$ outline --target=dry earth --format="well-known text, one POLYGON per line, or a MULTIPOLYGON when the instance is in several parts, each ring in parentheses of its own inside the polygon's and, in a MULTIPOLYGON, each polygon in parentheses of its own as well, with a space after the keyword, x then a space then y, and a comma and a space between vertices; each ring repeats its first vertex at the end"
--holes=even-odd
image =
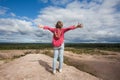
POLYGON ((52 58, 43 54, 27 54, 27 55, 20 58, 18 58, 8 63, 5 63, 0 66, 0 80, 102 80, 100 79, 95 77, 85 72, 79 70, 71 66, 69 66, 65 64, 63 66, 63 72, 61 73, 57 72, 54 76, 52 73, 52 68, 51 66, 52 62, 52 58))
POLYGON ((74 54, 71 52, 66 51, 64 55, 65 56, 68 58, 69 58, 69 62, 73 64, 71 65, 76 65, 77 63, 77 66, 79 69, 92 74, 98 77, 103 79, 104 80, 120 80, 120 53, 116 52, 108 51, 102 51, 108 53, 108 55, 93 55, 85 54, 81 55, 77 54, 74 54))
POLYGON ((73 65, 77 65, 77 68, 79 68, 79 70, 71 66, 65 65, 65 63, 63 69, 64 69, 62 73, 58 73, 58 71, 56 75, 53 75, 51 71, 52 70, 51 66, 52 62, 52 58, 49 57, 45 55, 39 54, 35 54, 37 53, 41 53, 41 50, 0 50, 0 80, 100 80, 97 78, 98 77, 104 80, 120 80, 120 54, 119 52, 105 51, 101 51, 109 54, 107 55, 99 55, 79 54, 75 54, 69 51, 65 51, 64 56, 67 57, 68 61, 73 65), (14 58, 12 57, 16 57, 18 58, 9 61, 9 58, 14 58), (20 59, 19 56, 24 55, 27 54, 26 56, 22 56, 20 59), (8 60, 6 64, 6 62, 7 58, 8 60), (91 74, 88 74, 89 72, 91 74), (86 73, 87 71, 88 73, 86 73), (97 76, 95 77, 93 76, 97 76))

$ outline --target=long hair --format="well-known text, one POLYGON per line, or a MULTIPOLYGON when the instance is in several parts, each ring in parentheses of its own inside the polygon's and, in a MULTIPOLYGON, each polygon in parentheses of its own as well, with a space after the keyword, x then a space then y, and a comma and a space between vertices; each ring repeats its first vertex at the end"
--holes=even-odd
POLYGON ((62 21, 57 21, 56 25, 54 26, 57 28, 62 28, 63 26, 63 25, 62 21))

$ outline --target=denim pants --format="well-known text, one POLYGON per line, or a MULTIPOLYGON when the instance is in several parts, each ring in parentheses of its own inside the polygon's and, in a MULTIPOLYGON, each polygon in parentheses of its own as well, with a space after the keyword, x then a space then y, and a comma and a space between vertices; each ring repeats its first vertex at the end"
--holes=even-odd
POLYGON ((56 65, 58 57, 59 57, 59 69, 62 69, 63 61, 64 48, 64 43, 61 43, 63 44, 59 47, 54 47, 54 52, 53 65, 53 70, 56 70, 56 65))

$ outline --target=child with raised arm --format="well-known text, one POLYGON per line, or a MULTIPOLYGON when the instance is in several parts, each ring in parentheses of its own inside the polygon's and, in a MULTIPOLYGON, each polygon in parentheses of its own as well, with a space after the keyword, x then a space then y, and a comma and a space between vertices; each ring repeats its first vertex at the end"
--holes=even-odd
POLYGON ((62 72, 63 59, 64 49, 64 33, 70 30, 72 30, 78 28, 82 28, 83 27, 82 24, 79 24, 75 26, 75 25, 65 28, 63 28, 63 23, 60 21, 58 21, 55 26, 55 28, 50 28, 52 27, 42 25, 38 25, 39 28, 43 28, 43 29, 51 31, 53 34, 52 44, 54 49, 54 53, 53 64, 53 74, 57 73, 56 72, 56 65, 57 59, 59 56, 59 72, 62 72))

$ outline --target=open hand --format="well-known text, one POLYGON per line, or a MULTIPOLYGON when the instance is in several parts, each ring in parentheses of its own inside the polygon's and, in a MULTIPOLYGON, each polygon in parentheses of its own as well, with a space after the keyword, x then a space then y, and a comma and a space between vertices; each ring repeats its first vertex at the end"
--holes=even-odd
POLYGON ((80 28, 84 27, 83 26, 83 24, 81 24, 77 23, 79 24, 75 27, 80 28))
POLYGON ((38 26, 39 28, 43 28, 44 26, 40 24, 38 26))

